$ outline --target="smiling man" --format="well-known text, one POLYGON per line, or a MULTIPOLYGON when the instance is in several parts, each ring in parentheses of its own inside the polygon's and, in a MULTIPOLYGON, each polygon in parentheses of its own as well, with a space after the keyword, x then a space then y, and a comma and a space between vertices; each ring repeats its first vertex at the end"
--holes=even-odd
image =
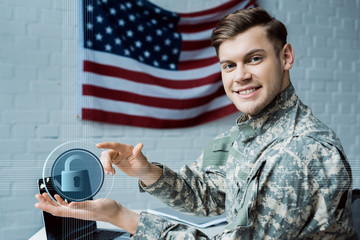
POLYGON ((219 47, 218 54, 220 60, 223 83, 227 95, 241 112, 249 116, 258 114, 261 111, 282 91, 290 84, 289 74, 288 70, 292 67, 294 58, 293 50, 290 44, 285 44, 281 50, 275 50, 273 43, 268 40, 266 30, 261 26, 257 26, 250 29, 244 34, 240 34, 223 42, 219 47))
MULTIPOLYGON (((351 205, 352 176, 351 170, 340 142, 334 132, 312 115, 311 110, 299 100, 291 83, 289 71, 295 62, 292 46, 286 41, 287 33, 285 26, 260 8, 240 10, 223 18, 212 33, 212 43, 220 60, 223 84, 227 95, 242 114, 237 120, 235 126, 228 131, 219 135, 205 148, 199 159, 190 166, 185 166, 176 172, 159 163, 150 163, 141 151, 143 144, 138 144, 135 148, 129 145, 113 142, 99 143, 98 147, 109 149, 100 157, 106 172, 115 174, 115 166, 130 176, 140 178, 140 189, 151 194, 170 206, 180 211, 200 216, 218 215, 226 212, 228 224, 225 230, 213 238, 218 239, 356 239, 352 220, 351 205)), ((73 203, 67 208, 62 208, 45 195, 37 195, 38 200, 37 207, 60 216, 70 215, 74 217, 108 221, 130 232, 135 239, 208 239, 201 231, 182 224, 177 224, 145 212, 139 215, 130 211, 114 201, 104 201, 99 207, 86 210, 86 204, 91 205, 95 202, 73 203)), ((64 205, 68 205, 57 196, 58 201, 64 205)))

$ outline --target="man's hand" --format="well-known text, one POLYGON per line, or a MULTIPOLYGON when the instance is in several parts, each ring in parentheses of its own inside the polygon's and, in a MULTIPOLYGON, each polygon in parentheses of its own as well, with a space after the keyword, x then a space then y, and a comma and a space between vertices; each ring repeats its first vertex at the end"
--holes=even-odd
POLYGON ((55 195, 55 198, 58 203, 57 203, 46 193, 42 194, 35 194, 38 201, 34 206, 55 216, 64 217, 68 217, 86 220, 98 221, 102 221, 111 223, 125 230, 134 235, 140 218, 140 215, 124 207, 117 202, 111 199, 102 199, 90 200, 82 202, 72 202, 69 204, 65 201, 58 195, 55 195))
POLYGON ((104 142, 97 144, 98 148, 108 149, 109 150, 103 151, 100 159, 103 165, 105 172, 109 174, 115 174, 115 170, 112 165, 113 164, 125 173, 130 176, 138 178, 147 186, 152 184, 156 182, 160 177, 162 173, 162 169, 148 162, 146 158, 141 151, 143 147, 143 144, 139 143, 134 147, 133 146, 116 142, 104 142))

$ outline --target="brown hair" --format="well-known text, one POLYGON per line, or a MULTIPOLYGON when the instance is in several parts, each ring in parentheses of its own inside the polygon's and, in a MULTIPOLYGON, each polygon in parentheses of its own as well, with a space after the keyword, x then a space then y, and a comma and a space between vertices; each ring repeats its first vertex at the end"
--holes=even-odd
POLYGON ((230 39, 241 33, 242 33, 251 28, 257 26, 263 26, 267 34, 268 39, 273 43, 275 51, 278 54, 287 41, 287 31, 285 25, 281 22, 268 14, 264 9, 258 7, 256 8, 250 8, 238 10, 226 16, 220 21, 216 27, 212 32, 211 39, 212 45, 215 49, 217 54, 220 46, 225 40, 230 39))

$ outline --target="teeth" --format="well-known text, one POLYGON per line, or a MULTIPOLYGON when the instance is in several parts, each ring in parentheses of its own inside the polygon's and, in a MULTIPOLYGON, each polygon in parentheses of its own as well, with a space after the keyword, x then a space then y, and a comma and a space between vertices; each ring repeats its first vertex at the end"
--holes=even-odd
POLYGON ((248 94, 253 92, 257 89, 255 88, 251 89, 238 92, 242 95, 247 94, 248 94))

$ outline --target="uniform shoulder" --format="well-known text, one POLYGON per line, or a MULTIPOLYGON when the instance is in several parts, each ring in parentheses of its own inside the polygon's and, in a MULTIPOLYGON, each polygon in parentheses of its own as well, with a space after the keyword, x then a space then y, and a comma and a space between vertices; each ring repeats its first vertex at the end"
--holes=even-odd
POLYGON ((308 107, 304 106, 299 113, 296 122, 296 126, 293 133, 293 136, 297 136, 304 139, 304 140, 309 141, 312 139, 324 145, 331 145, 337 147, 340 151, 344 151, 343 150, 341 143, 335 132, 328 126, 312 114, 311 110, 308 107))

